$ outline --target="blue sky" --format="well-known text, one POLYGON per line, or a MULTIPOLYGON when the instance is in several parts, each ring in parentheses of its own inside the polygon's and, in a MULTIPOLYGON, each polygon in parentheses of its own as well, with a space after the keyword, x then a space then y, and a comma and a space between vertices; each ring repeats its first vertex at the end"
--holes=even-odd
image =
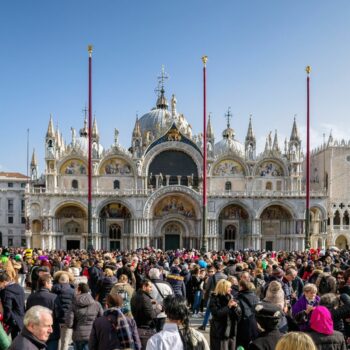
POLYGON ((249 114, 253 114, 253 125, 261 152, 267 134, 277 128, 281 147, 285 136, 289 137, 295 113, 302 136, 305 132, 306 90, 305 65, 312 65, 311 85, 312 146, 320 145, 323 133, 329 134, 331 128, 335 138, 346 138, 349 133, 350 86, 350 5, 350 1, 302 0, 291 1, 277 0, 232 0, 228 1, 190 0, 164 1, 96 0, 5 0, 0 2, 0 32, 1 44, 0 67, 0 171, 26 171, 26 129, 30 128, 30 150, 36 148, 41 172, 44 172, 44 140, 50 113, 58 124, 67 142, 71 139, 70 127, 80 128, 83 122, 82 110, 87 102, 87 44, 93 43, 93 112, 96 116, 103 146, 107 149, 113 142, 113 128, 120 129, 120 142, 129 148, 136 112, 141 116, 155 106, 157 79, 163 63, 170 77, 165 85, 168 99, 175 92, 178 101, 177 108, 192 125, 196 134, 202 130, 202 72, 201 55, 206 54, 209 58, 207 69, 208 92, 207 107, 211 113, 217 142, 221 139, 221 133, 225 126, 224 114, 230 105, 233 115, 231 125, 236 131, 236 139, 243 141, 247 130, 249 114))

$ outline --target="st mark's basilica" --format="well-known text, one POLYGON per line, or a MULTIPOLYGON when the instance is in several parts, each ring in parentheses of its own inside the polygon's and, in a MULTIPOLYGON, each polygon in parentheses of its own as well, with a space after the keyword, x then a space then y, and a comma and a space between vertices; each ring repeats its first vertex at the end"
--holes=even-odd
MULTIPOLYGON (((93 123, 92 142, 92 218, 93 246, 97 249, 132 249, 148 246, 164 249, 183 248, 200 248, 202 232, 203 139, 201 134, 194 135, 188 119, 179 111, 175 95, 168 101, 162 83, 154 108, 136 120, 132 131, 130 148, 123 147, 119 142, 119 132, 114 128, 114 144, 108 149, 101 145, 96 119, 93 123)), ((227 115, 227 126, 218 140, 214 135, 213 121, 209 119, 207 126, 207 160, 208 214, 207 225, 208 249, 242 249, 246 248, 275 250, 284 249, 304 249, 305 203, 305 182, 303 172, 304 157, 296 120, 290 120, 290 136, 280 148, 277 133, 267 135, 265 148, 258 154, 252 119, 247 119, 247 131, 245 139, 241 142, 236 139, 234 130, 230 124, 230 111, 227 115)), ((66 143, 50 116, 45 139, 45 175, 39 176, 36 156, 33 152, 31 164, 31 182, 26 194, 28 225, 25 233, 28 246, 52 249, 87 248, 88 130, 86 117, 79 132, 71 128, 71 141, 66 143)), ((312 246, 323 248, 333 243, 327 232, 328 202, 323 186, 311 192, 311 220, 310 229, 312 246)))

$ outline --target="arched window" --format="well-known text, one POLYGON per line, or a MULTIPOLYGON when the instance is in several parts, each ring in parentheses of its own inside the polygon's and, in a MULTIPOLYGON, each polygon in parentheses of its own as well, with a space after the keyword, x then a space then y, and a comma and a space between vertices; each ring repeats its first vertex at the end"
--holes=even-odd
POLYGON ((228 181, 228 182, 225 183, 225 190, 227 191, 231 191, 232 189, 232 183, 228 181))
POLYGON ((120 189, 120 181, 118 180, 114 180, 113 184, 113 188, 116 189, 120 189))
POLYGON ((333 225, 340 225, 340 214, 338 210, 337 210, 334 215, 333 220, 333 225))
POLYGON ((270 181, 266 183, 266 188, 265 186, 266 190, 272 190, 272 181, 271 183, 270 181))
POLYGON ((348 211, 346 211, 344 212, 343 221, 343 225, 344 225, 348 226, 349 224, 349 215, 348 211))
POLYGON ((109 228, 109 238, 112 239, 121 239, 121 227, 117 224, 111 224, 109 228))
POLYGON ((72 180, 72 189, 78 189, 78 180, 72 180))
POLYGON ((225 229, 224 239, 227 240, 235 240, 236 232, 236 227, 233 225, 228 225, 225 229))

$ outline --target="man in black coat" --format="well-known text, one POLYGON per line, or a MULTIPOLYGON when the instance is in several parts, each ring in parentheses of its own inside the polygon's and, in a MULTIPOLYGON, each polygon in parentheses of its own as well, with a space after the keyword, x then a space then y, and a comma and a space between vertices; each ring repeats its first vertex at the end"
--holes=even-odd
POLYGON ((156 319, 157 315, 154 307, 153 307, 156 302, 151 296, 150 294, 152 291, 153 286, 152 282, 148 280, 144 280, 141 285, 141 288, 136 292, 134 294, 130 302, 132 314, 136 322, 138 328, 143 327, 148 327, 154 329, 156 324, 156 319))
POLYGON ((57 306, 59 311, 58 315, 58 321, 60 325, 61 339, 60 350, 67 350, 70 343, 72 339, 72 329, 67 327, 66 322, 67 315, 71 308, 72 303, 74 296, 74 287, 69 282, 69 278, 68 274, 62 274, 59 278, 59 283, 54 285, 52 289, 53 293, 57 294, 57 300, 56 298, 57 306))
POLYGON ((31 307, 39 305, 47 308, 52 311, 53 321, 53 331, 50 335, 49 339, 47 342, 47 350, 57 350, 60 337, 60 328, 58 320, 59 308, 57 300, 57 294, 51 293, 52 285, 52 279, 50 275, 45 275, 38 278, 38 290, 30 295, 27 300, 26 307, 28 311, 31 307))
POLYGON ((98 282, 102 276, 102 272, 101 268, 96 265, 94 259, 90 259, 89 262, 88 275, 89 273, 88 284, 91 291, 92 297, 95 298, 97 293, 98 282))
POLYGON ((34 306, 25 313, 24 320, 24 326, 21 333, 15 339, 9 349, 12 350, 43 350, 47 348, 45 343, 48 339, 52 331, 52 320, 51 311, 45 307, 39 306, 34 306))
POLYGON ((25 311, 25 296, 23 288, 18 284, 12 281, 8 275, 5 271, 0 273, 0 297, 3 308, 3 316, 5 324, 9 326, 11 331, 11 336, 13 340, 23 328, 23 319, 25 311))

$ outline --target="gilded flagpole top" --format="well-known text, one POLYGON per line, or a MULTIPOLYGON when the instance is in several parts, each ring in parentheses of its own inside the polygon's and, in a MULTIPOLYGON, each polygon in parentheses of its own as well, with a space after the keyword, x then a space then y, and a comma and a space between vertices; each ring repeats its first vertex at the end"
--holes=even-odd
POLYGON ((202 61, 204 66, 206 66, 207 60, 208 62, 208 57, 206 56, 202 56, 202 61))
POLYGON ((307 74, 309 75, 311 71, 311 66, 307 66, 305 69, 307 74))
POLYGON ((88 44, 88 51, 90 58, 92 56, 93 48, 94 47, 90 44, 89 46, 88 44))

